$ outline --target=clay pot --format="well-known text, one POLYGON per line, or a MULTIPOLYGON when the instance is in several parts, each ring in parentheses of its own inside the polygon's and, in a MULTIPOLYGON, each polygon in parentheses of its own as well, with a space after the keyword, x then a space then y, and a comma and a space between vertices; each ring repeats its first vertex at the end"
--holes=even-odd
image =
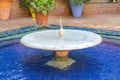
POLYGON ((5 20, 9 19, 10 15, 11 5, 13 0, 0 0, 0 20, 5 20))
POLYGON ((48 18, 48 14, 44 15, 43 15, 39 12, 35 12, 36 20, 37 25, 40 26, 47 26, 48 18))

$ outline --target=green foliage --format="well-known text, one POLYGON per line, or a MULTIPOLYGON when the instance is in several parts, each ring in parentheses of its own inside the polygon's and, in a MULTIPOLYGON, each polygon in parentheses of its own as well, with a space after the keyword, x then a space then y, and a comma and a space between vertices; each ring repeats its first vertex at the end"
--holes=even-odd
POLYGON ((71 2, 72 3, 78 5, 82 5, 82 4, 87 2, 88 1, 90 0, 70 0, 71 2))
POLYGON ((56 6, 55 1, 56 0, 33 0, 35 1, 31 2, 31 6, 36 9, 37 12, 40 12, 44 15, 48 14, 47 13, 47 12, 51 12, 54 8, 55 10, 55 4, 56 6))
POLYGON ((33 0, 20 0, 20 6, 24 8, 32 7, 31 6, 31 2, 35 1, 33 0))

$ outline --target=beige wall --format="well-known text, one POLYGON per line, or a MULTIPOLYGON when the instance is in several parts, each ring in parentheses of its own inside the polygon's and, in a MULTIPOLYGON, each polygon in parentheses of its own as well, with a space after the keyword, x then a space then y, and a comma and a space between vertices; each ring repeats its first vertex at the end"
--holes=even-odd
POLYGON ((31 16, 29 14, 29 10, 27 9, 22 9, 19 4, 19 0, 13 0, 13 2, 11 8, 11 12, 10 17, 18 17, 25 16, 23 17, 27 16, 31 16))

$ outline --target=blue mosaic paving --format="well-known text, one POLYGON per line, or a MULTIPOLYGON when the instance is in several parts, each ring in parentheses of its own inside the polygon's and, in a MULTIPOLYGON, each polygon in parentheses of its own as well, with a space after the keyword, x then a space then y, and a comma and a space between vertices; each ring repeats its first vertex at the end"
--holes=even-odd
POLYGON ((44 64, 46 62, 52 58, 53 56, 53 51, 45 50, 41 50, 29 48, 22 45, 19 41, 21 36, 33 31, 51 29, 57 29, 60 27, 57 25, 49 25, 51 26, 50 28, 42 29, 39 28, 35 26, 28 26, 23 28, 11 30, 3 32, 0 33, 0 80, 120 80, 120 40, 118 39, 120 35, 120 31, 104 30, 99 30, 91 28, 76 27, 68 26, 64 26, 64 29, 74 29, 85 30, 93 32, 95 32, 101 35, 105 35, 104 37, 109 36, 107 35, 111 36, 108 38, 104 38, 102 43, 99 45, 93 47, 80 50, 74 50, 70 51, 70 53, 69 57, 70 57, 76 60, 76 63, 69 67, 64 70, 60 70, 56 68, 50 67, 44 64), (113 39, 113 36, 118 37, 113 39))
MULTIPOLYGON (((0 41, 4 39, 6 37, 13 36, 14 35, 18 35, 22 33, 28 33, 32 31, 43 30, 45 30, 50 29, 48 30, 53 29, 59 29, 59 25, 57 25, 51 24, 51 26, 50 24, 48 28, 41 28, 34 26, 28 26, 21 28, 10 30, 2 32, 0 32, 0 41)), ((77 30, 75 29, 79 30, 83 30, 98 33, 96 34, 105 35, 106 37, 106 35, 111 37, 116 36, 120 36, 120 31, 108 30, 99 29, 89 28, 74 26, 63 26, 64 29, 72 29, 77 30)))

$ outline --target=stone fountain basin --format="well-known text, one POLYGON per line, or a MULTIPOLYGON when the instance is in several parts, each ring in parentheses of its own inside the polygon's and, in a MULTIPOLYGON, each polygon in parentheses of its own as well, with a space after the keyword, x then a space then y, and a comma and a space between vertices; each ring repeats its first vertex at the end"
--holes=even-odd
POLYGON ((21 43, 26 46, 33 48, 41 49, 50 50, 70 50, 79 49, 91 47, 96 45, 100 43, 101 43, 102 39, 100 36, 94 33, 86 31, 76 30, 71 30, 67 29, 69 30, 64 30, 64 37, 59 37, 59 30, 48 30, 35 32, 24 36, 21 40, 21 43))
POLYGON ((26 35, 22 37, 21 42, 23 45, 33 48, 48 50, 52 50, 54 53, 54 57, 53 59, 48 61, 47 63, 46 61, 46 65, 47 65, 61 69, 63 69, 71 65, 76 61, 70 58, 68 58, 69 50, 78 49, 86 48, 94 46, 100 43, 101 43, 102 39, 100 36, 94 33, 86 31, 76 30, 64 30, 64 36, 60 37, 59 34, 59 30, 46 30, 44 31, 40 31, 29 34, 26 35))

